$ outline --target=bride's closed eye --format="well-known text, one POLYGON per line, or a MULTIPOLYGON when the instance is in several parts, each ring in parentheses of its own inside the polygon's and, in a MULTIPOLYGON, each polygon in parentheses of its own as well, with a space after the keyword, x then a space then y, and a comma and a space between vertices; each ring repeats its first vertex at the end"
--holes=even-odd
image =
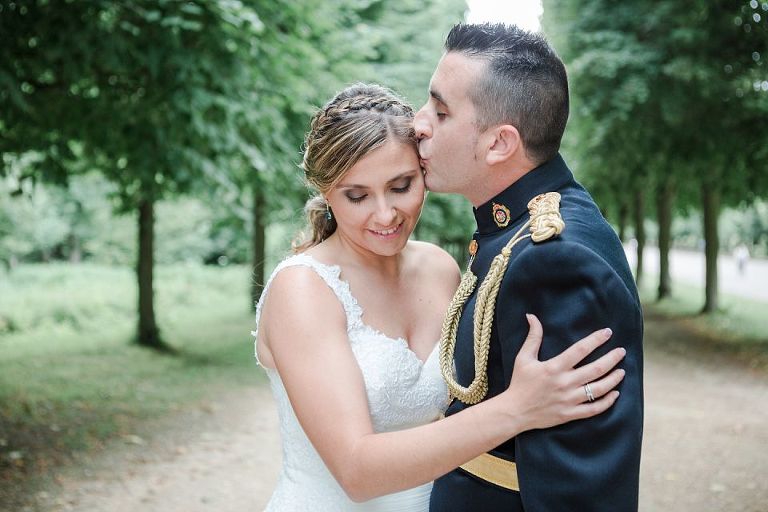
POLYGON ((348 195, 350 194, 345 194, 348 200, 353 203, 360 203, 367 195, 368 194, 363 194, 358 196, 348 195))
POLYGON ((401 183, 399 183, 400 187, 395 187, 391 190, 396 193, 405 193, 409 191, 411 187, 412 182, 412 178, 408 178, 401 183))

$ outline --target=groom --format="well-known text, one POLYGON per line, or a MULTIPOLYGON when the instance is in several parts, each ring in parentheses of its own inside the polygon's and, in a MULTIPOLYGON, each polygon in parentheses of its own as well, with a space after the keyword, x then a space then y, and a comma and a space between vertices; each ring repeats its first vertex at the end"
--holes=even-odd
MULTIPOLYGON (((552 428, 526 432, 443 477, 434 483, 430 510, 434 512, 489 510, 540 512, 555 511, 591 511, 620 512, 637 510, 639 469, 643 416, 642 366, 642 315, 636 289, 619 240, 587 192, 578 184, 558 151, 568 115, 568 87, 565 67, 543 37, 509 25, 455 25, 446 40, 444 54, 431 79, 429 100, 416 115, 415 123, 427 187, 433 191, 459 193, 473 204, 477 227, 469 250, 475 255, 470 266, 479 283, 466 302, 458 325, 454 359, 456 381, 465 388, 476 378, 473 345, 473 319, 478 289, 495 257, 529 218, 529 200, 546 192, 559 192, 564 231, 553 239, 534 244, 529 237, 513 247, 499 289, 491 332, 487 370, 488 398, 502 392, 510 382, 515 358, 528 332, 525 313, 537 314, 545 329, 540 359, 548 359, 563 351, 568 344, 599 328, 611 327, 613 338, 587 359, 592 360, 619 345, 628 351, 621 365, 627 374, 618 388, 621 394, 614 406, 602 415, 552 428)), ((472 398, 454 399, 446 414, 450 415, 472 405, 472 398)), ((583 401, 590 401, 590 389, 585 387, 583 401)))

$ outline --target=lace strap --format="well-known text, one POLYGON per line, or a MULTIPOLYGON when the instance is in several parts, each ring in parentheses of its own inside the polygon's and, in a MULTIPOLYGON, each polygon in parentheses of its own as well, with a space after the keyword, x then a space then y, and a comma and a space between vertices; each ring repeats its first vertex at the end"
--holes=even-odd
MULTIPOLYGON (((347 330, 350 331, 362 325, 362 310, 352 294, 348 283, 340 278, 341 268, 337 265, 325 265, 307 254, 301 253, 286 258, 277 265, 264 287, 256 309, 256 319, 257 329, 262 306, 268 289, 272 281, 279 272, 285 268, 300 265, 308 267, 315 271, 325 282, 334 293, 343 306, 347 320, 347 330)), ((251 333, 256 336, 256 331, 251 333)))

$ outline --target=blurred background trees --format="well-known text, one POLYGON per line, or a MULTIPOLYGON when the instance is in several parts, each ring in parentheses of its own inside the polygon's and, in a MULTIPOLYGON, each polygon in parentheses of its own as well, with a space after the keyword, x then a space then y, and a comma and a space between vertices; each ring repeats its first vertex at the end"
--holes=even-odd
MULTIPOLYGON (((693 241, 703 240, 706 265, 704 313, 718 309, 717 260, 724 239, 727 250, 746 242, 758 253, 766 253, 764 208, 768 185, 768 164, 765 141, 768 137, 768 76, 764 62, 768 54, 768 2, 709 0, 682 3, 669 0, 620 2, 544 1, 544 27, 569 68, 573 103, 565 150, 575 161, 574 166, 623 236, 629 217, 635 222, 633 232, 637 247, 636 278, 642 280, 647 219, 654 219, 660 258, 658 299, 670 295, 669 255, 675 218, 700 212, 702 223, 693 241), (748 235, 733 224, 745 225, 746 219, 723 225, 719 220, 725 207, 738 208, 755 221, 748 235)), ((729 220, 741 217, 732 213, 729 220)))
MULTIPOLYGON (((137 343, 160 349, 166 348, 155 321, 153 263, 185 260, 220 264, 250 261, 254 270, 250 303, 258 300, 268 260, 276 260, 290 247, 290 241, 302 221, 300 211, 307 194, 299 169, 301 144, 311 113, 337 90, 356 80, 383 82, 417 104, 423 97, 445 33, 464 11, 465 3, 457 0, 405 1, 392 8, 382 1, 196 1, 157 0, 141 3, 100 0, 91 2, 5 1, 0 2, 0 112, 0 171, 3 177, 0 201, 0 258, 10 270, 18 261, 89 260, 136 265, 138 295, 137 343)), ((446 215, 449 224, 437 219, 423 234, 439 242, 466 238, 464 204, 454 199, 436 199, 426 210, 446 215)))
MULTIPOLYGON (((247 263, 253 267, 249 304, 256 302, 269 268, 286 253, 303 222, 301 208, 308 195, 298 164, 309 115, 337 90, 356 80, 387 84, 419 107, 447 30, 467 9, 463 1, 304 0, 112 1, 0 0, 0 260, 6 272, 22 262, 93 262, 136 267, 138 343, 165 348, 155 318, 153 264, 192 262, 220 265, 247 263)), ((705 250, 708 263, 704 311, 717 309, 717 253, 745 243, 755 255, 768 253, 767 150, 768 78, 764 62, 768 52, 768 3, 755 1, 623 2, 565 0, 544 2, 543 30, 567 63, 572 89, 572 111, 563 151, 579 177, 589 188, 623 239, 637 243, 636 277, 642 280, 645 242, 656 243, 661 254, 657 297, 670 294, 669 252, 674 245, 705 250)), ((449 195, 430 195, 415 236, 441 244, 461 262, 473 224, 468 202, 449 195)))

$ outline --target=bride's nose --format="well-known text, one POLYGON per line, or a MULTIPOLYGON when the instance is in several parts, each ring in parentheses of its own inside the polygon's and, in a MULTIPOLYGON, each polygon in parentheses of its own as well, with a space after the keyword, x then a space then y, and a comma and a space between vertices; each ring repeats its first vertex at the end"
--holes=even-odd
POLYGON ((376 202, 376 209, 374 213, 374 221, 383 227, 391 227, 391 225, 397 216, 396 208, 391 203, 384 199, 382 199, 376 202))

